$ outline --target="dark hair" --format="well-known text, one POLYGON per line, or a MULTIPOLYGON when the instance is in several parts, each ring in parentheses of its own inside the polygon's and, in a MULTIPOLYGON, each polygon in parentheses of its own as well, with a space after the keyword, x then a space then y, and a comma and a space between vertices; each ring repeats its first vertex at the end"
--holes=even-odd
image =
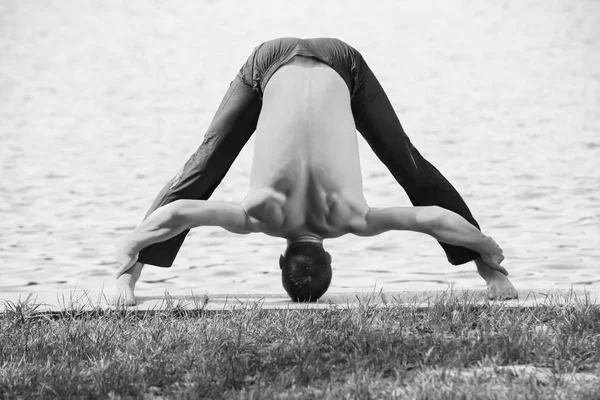
POLYGON ((330 254, 326 252, 321 244, 308 242, 290 244, 286 249, 285 256, 281 256, 279 261, 282 272, 282 282, 284 288, 292 300, 296 302, 313 302, 319 299, 327 290, 330 284, 332 276, 331 262, 331 258, 330 254))

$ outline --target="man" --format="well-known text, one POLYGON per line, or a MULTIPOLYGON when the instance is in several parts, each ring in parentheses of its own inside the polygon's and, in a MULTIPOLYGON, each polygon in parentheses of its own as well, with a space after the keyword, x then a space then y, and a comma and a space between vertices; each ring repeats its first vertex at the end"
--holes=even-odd
POLYGON ((324 294, 331 280, 331 256, 323 248, 323 240, 351 233, 361 236, 371 236, 390 230, 410 230, 429 234, 439 241, 451 263, 456 265, 475 260, 479 274, 486 280, 489 297, 495 299, 515 298, 517 293, 500 263, 503 259, 502 250, 492 239, 482 234, 464 201, 442 174, 419 154, 406 135, 384 91, 359 52, 340 40, 324 38, 316 39, 282 38, 263 43, 254 50, 233 81, 218 110, 199 149, 158 195, 145 220, 123 241, 117 257, 120 264, 114 298, 135 305, 134 289, 144 264, 170 267, 189 229, 199 226, 220 226, 236 234, 259 232, 286 239, 288 246, 279 261, 284 287, 293 301, 314 301, 324 294), (356 135, 357 128, 406 193, 415 207, 369 208, 364 198, 356 135), (207 201, 253 132, 256 139, 249 192, 241 204, 207 201))

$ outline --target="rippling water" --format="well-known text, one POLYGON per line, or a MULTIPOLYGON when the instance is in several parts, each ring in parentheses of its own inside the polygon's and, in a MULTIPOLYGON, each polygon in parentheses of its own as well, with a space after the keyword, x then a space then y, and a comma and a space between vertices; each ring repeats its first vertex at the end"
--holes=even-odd
MULTIPOLYGON (((534 287, 594 287, 600 280, 600 3, 594 0, 474 2, 468 0, 405 2, 378 2, 376 7, 365 1, 287 3, 273 0, 254 2, 212 1, 102 1, 52 2, 7 0, 0 5, 0 292, 48 290, 78 287, 97 288, 112 279, 114 244, 140 221, 157 192, 195 150, 233 76, 256 44, 278 36, 336 36, 359 48, 383 84, 415 146, 458 188, 486 233, 494 237, 505 250, 505 264, 519 290, 534 287)), ((413 233, 395 232, 372 238, 345 237, 325 242, 335 261, 331 291, 360 290, 444 289, 451 285, 472 288, 484 287, 472 264, 453 268, 433 239, 413 233)), ((259 235, 237 236, 218 229, 201 228, 190 234, 172 269, 146 268, 138 289, 141 294, 188 287, 198 292, 272 292, 280 289, 277 259, 286 246, 282 240, 259 235)), ((373 206, 410 205, 408 198, 361 138, 361 160, 367 201, 373 206)), ((239 202, 247 191, 253 143, 251 139, 212 199, 239 202)))

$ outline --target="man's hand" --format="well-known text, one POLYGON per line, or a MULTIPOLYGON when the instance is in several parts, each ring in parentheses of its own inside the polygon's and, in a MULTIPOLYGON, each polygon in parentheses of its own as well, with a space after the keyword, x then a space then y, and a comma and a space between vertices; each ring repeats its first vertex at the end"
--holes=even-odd
POLYGON ((119 265, 119 268, 116 275, 117 278, 129 270, 137 261, 139 256, 139 252, 132 246, 126 243, 119 247, 117 251, 117 255, 116 259, 119 265))
POLYGON ((503 267, 499 264, 504 260, 503 251, 499 246, 492 238, 488 236, 485 240, 483 250, 479 252, 481 256, 481 260, 488 266, 493 269, 498 271, 507 276, 509 272, 503 267))

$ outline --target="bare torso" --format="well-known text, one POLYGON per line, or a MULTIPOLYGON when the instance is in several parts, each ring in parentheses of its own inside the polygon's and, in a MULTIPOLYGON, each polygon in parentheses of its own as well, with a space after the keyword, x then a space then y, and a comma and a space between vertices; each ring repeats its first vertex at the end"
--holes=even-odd
POLYGON ((279 69, 269 81, 264 91, 262 108, 255 135, 254 159, 251 172, 250 190, 243 203, 244 208, 249 216, 258 221, 262 232, 270 235, 292 239, 304 235, 312 235, 322 239, 337 237, 354 231, 368 210, 364 197, 355 126, 350 106, 350 93, 343 79, 329 66, 311 58, 295 57, 279 69))

